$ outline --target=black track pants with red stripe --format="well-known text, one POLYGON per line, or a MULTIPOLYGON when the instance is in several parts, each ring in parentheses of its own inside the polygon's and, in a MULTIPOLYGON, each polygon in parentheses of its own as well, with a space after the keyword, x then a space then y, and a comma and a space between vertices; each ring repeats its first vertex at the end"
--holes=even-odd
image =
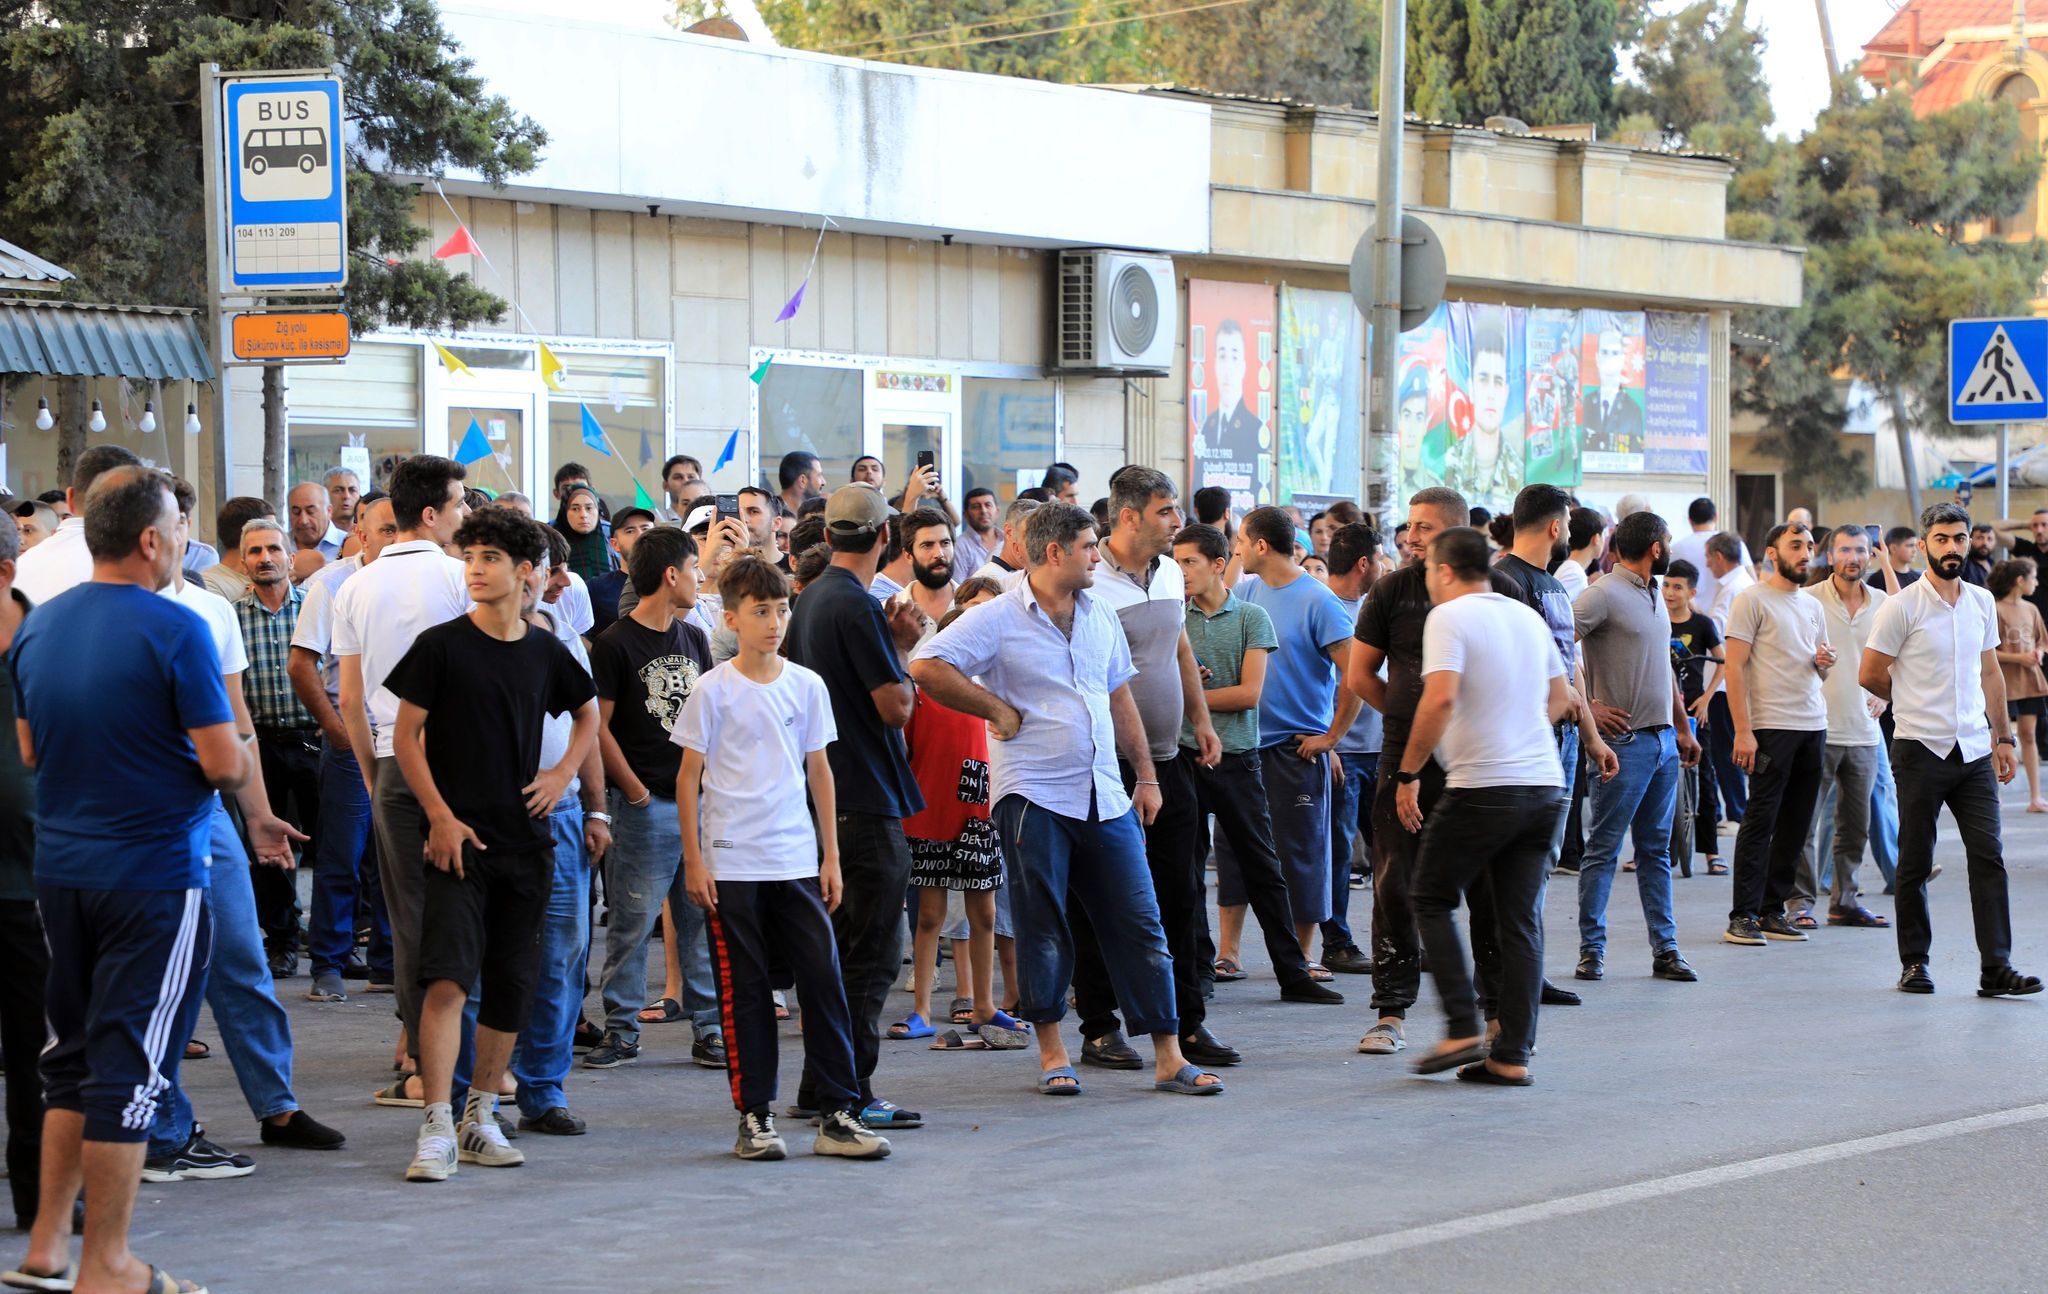
POLYGON ((816 1080, 820 1108, 826 1112, 858 1104, 850 1015, 840 973, 833 930, 815 878, 774 881, 717 881, 717 908, 709 914, 711 958, 718 982, 728 1073, 736 1110, 771 1109, 777 1094, 778 1049, 770 966, 785 968, 794 974, 807 1067, 816 1080))

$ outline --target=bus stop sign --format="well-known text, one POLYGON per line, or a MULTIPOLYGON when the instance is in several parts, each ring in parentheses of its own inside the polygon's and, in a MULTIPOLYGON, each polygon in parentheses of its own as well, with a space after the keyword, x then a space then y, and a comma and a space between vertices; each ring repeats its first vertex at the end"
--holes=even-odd
POLYGON ((225 220, 221 292, 226 295, 336 294, 347 282, 347 248, 341 82, 333 77, 226 77, 223 108, 225 220))

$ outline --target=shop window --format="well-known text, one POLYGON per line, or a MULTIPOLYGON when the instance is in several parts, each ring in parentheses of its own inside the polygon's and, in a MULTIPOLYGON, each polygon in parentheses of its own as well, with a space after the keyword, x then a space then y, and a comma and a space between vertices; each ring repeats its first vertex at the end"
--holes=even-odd
POLYGON ((400 461, 422 451, 418 347, 357 342, 347 360, 338 365, 298 366, 287 369, 290 422, 288 473, 290 482, 321 481, 327 471, 346 465, 344 450, 359 447, 367 457, 370 478, 361 481, 362 490, 388 489, 390 475, 400 461))
MULTIPOLYGON (((588 469, 591 484, 613 514, 634 504, 636 478, 657 502, 663 501, 660 471, 667 454, 663 357, 655 355, 623 355, 563 350, 557 356, 568 368, 558 379, 566 390, 551 394, 548 406, 547 449, 543 489, 551 488, 555 471, 572 461, 588 469), (601 431, 602 450, 585 441, 583 411, 586 405, 601 431)), ((536 512, 552 518, 554 505, 546 498, 537 501, 536 512)))
POLYGON ((759 388, 759 462, 764 475, 773 478, 783 455, 798 449, 819 456, 829 485, 835 487, 851 479, 852 462, 863 453, 863 374, 861 370, 778 363, 770 367, 759 388))
POLYGON ((1055 382, 1051 379, 968 378, 964 382, 960 491, 963 498, 971 488, 989 487, 1005 505, 1016 497, 1021 472, 1029 478, 1026 484, 1037 485, 1047 464, 1057 459, 1057 404, 1055 382))

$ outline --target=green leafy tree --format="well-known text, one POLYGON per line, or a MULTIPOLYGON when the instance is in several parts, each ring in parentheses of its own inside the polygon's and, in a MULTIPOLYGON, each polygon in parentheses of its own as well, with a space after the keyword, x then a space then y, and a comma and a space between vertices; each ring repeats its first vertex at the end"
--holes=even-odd
POLYGON ((1670 145, 1746 158, 1760 156, 1773 115, 1762 63, 1765 42, 1761 33, 1747 24, 1748 0, 1699 0, 1674 13, 1643 17, 1633 48, 1635 79, 1619 87, 1614 98, 1619 130, 1661 134, 1670 145))
POLYGON ((2021 211, 2039 184, 2042 155, 2025 141, 2017 114, 2008 103, 1968 103, 1921 119, 1904 91, 1867 94, 1846 81, 1811 132, 1796 142, 1774 142, 1738 176, 1731 192, 1730 235, 1801 244, 1807 251, 1805 303, 1798 310, 1744 315, 1736 327, 1763 340, 1738 350, 1734 403, 1763 419, 1762 446, 1825 494, 1853 492, 1868 481, 1860 458, 1841 449, 1839 434, 1846 418, 1839 383, 1850 376, 1868 382, 1886 402, 1899 438, 1911 507, 1920 507, 1911 441, 1918 434, 1946 437, 1946 325, 1949 318, 2028 313, 2048 260, 2048 248, 2037 242, 1967 241, 1974 226, 2021 211))
POLYGON ((1635 17, 1636 9, 1618 7, 1617 0, 1415 0, 1410 9, 1408 31, 1408 86, 1412 110, 1425 117, 1472 123, 1493 115, 1508 115, 1536 124, 1609 121, 1612 109, 1617 37, 1635 17))
MULTIPOLYGON (((1147 7, 1125 0, 869 0, 760 0, 758 10, 779 42, 792 47, 826 53, 1045 80, 1083 82, 1147 79, 1155 68, 1144 52, 1149 23, 1140 19, 1147 7)), ((685 22, 712 15, 723 6, 683 0, 677 11, 685 22)))
MULTIPOLYGON (((533 169, 545 132, 488 89, 442 28, 431 0, 0 0, 0 226, 25 245, 76 273, 69 295, 79 299, 200 307, 207 301, 198 68, 209 61, 228 71, 341 66, 350 135, 346 174, 351 262, 345 305, 357 333, 383 325, 459 328, 498 319, 504 301, 432 259, 412 259, 430 232, 417 221, 415 185, 395 176, 433 176, 453 167, 475 170, 493 182, 533 169)), ((266 494, 282 494, 281 440, 274 456, 266 445, 266 494)), ((84 435, 68 424, 58 454, 61 475, 84 435)), ((282 393, 273 368, 266 372, 266 393, 282 393)), ((281 439, 282 399, 269 401, 281 439)))

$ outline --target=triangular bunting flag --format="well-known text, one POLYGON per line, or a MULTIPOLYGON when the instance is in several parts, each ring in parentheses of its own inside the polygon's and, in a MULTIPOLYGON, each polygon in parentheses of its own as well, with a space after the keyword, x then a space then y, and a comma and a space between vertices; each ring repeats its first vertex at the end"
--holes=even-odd
POLYGON ((640 434, 638 454, 638 464, 644 468, 651 460, 652 454, 649 433, 643 428, 640 434))
POLYGON ((647 509, 651 512, 657 510, 657 504, 636 478, 634 484, 634 500, 635 506, 647 509))
POLYGON ((735 429, 730 435, 712 469, 715 472, 724 468, 734 460, 736 453, 739 430, 735 429))
POLYGON ((788 321, 798 313, 808 285, 808 275, 776 317, 776 322, 788 321))
POLYGON ((761 363, 750 375, 750 380, 757 385, 762 383, 773 362, 773 356, 764 359, 761 363))
POLYGON ((466 365, 438 342, 430 342, 437 353, 445 369, 452 374, 469 374, 470 371, 466 365))
POLYGON ((466 226, 460 226, 450 238, 434 251, 433 256, 437 259, 445 259, 458 255, 471 255, 482 256, 482 250, 475 240, 466 226))
POLYGON ((566 391, 562 381, 567 374, 567 368, 544 342, 538 344, 540 375, 549 387, 558 392, 566 391))
POLYGON ((581 440, 588 446, 608 456, 612 456, 604 431, 591 412, 587 405, 579 405, 581 412, 581 440))
POLYGON ((454 456, 457 461, 466 465, 478 462, 491 456, 493 452, 477 420, 473 417, 470 421, 466 432, 454 456))

